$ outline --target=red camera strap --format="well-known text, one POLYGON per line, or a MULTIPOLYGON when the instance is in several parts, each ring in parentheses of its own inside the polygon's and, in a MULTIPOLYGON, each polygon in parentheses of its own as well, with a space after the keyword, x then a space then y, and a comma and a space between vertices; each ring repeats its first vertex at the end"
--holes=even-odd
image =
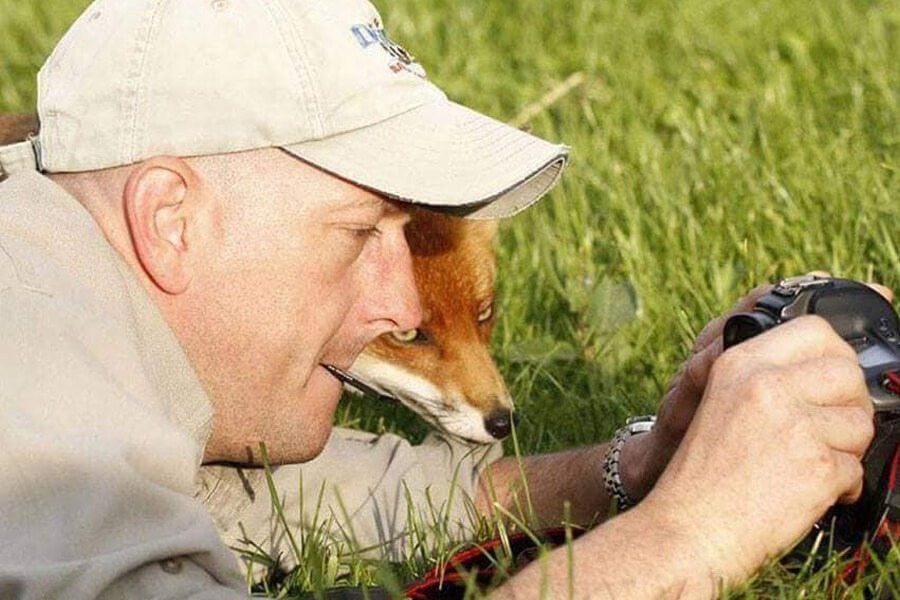
POLYGON ((567 540, 579 537, 585 530, 570 528, 552 528, 543 530, 535 534, 521 532, 512 534, 503 539, 493 539, 483 544, 472 546, 454 555, 445 563, 434 568, 425 574, 422 579, 408 586, 405 592, 406 597, 412 600, 454 600, 464 598, 468 582, 473 581, 478 588, 483 590, 499 573, 508 576, 523 568, 540 554, 539 544, 554 547, 565 544, 567 540), (512 565, 504 566, 503 555, 512 557, 512 565))
POLYGON ((900 395, 900 370, 896 370, 885 373, 883 385, 885 389, 895 394, 900 395))
MULTIPOLYGON (((882 519, 868 547, 861 547, 857 549, 852 560, 842 574, 842 579, 847 583, 855 581, 863 575, 871 560, 871 550, 873 549, 877 552, 887 552, 893 543, 900 543, 900 515, 887 511, 882 519)), ((898 444, 893 456, 887 483, 889 493, 893 499, 900 498, 900 444, 898 444)))

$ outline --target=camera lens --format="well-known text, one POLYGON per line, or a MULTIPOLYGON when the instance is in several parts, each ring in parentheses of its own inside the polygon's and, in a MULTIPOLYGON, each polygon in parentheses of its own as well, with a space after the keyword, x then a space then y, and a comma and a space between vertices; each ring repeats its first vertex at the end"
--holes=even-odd
POLYGON ((740 313, 729 318, 724 329, 724 346, 726 349, 757 335, 771 328, 776 325, 776 321, 772 317, 765 313, 759 312, 751 312, 749 313, 740 313))

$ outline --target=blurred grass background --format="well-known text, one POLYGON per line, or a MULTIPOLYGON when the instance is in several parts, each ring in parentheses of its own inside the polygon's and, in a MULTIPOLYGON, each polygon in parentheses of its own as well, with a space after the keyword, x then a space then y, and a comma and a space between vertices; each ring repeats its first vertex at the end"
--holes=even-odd
MULTIPOLYGON (((572 146, 572 162, 560 186, 541 204, 503 225, 500 248, 499 319, 493 347, 521 412, 519 443, 529 453, 606 440, 627 415, 652 412, 698 330, 755 284, 821 268, 840 276, 879 281, 900 290, 900 3, 893 0, 739 0, 555 0, 431 0, 376 0, 392 38, 407 47, 451 98, 505 121, 521 121, 536 134, 572 146), (578 84, 544 107, 539 101, 573 75, 578 84)), ((63 31, 88 3, 84 0, 0 0, 0 111, 33 111, 35 103, 34 75, 63 31)), ((342 404, 339 420, 374 430, 402 431, 417 440, 426 428, 404 408, 357 399, 342 404)), ((815 578, 804 583, 769 573, 748 589, 746 597, 792 597, 825 593, 815 578)))

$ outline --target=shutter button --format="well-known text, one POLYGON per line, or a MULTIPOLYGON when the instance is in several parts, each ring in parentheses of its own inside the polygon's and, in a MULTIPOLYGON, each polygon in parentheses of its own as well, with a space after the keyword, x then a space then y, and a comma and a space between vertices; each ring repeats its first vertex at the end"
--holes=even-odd
POLYGON ((166 573, 172 575, 176 575, 182 572, 183 566, 182 560, 179 558, 168 558, 170 559, 165 559, 159 562, 161 569, 166 573))

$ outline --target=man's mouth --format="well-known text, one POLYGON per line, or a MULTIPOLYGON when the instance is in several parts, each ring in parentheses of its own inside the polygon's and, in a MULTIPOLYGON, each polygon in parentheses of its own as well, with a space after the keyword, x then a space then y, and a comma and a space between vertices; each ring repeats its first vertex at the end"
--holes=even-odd
POLYGON ((365 395, 379 399, 390 400, 396 399, 379 391, 357 378, 348 372, 333 365, 324 363, 319 364, 334 377, 343 384, 352 386, 365 395))

